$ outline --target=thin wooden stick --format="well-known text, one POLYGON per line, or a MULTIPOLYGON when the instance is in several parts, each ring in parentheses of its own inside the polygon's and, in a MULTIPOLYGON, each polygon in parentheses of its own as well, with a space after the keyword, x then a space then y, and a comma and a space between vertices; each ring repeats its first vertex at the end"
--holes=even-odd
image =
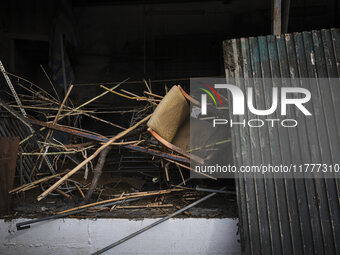
MULTIPOLYGON (((126 130, 126 128, 120 126, 114 123, 112 123, 108 121, 104 120, 93 115, 88 114, 85 112, 81 112, 81 114, 83 114, 89 117, 97 120, 110 125, 118 128, 124 130, 126 130)), ((20 145, 28 140, 33 137, 33 134, 31 134, 19 142, 19 146, 20 145)), ((61 116, 60 116, 59 120, 60 120, 70 114, 66 114, 61 116)), ((48 127, 43 127, 39 130, 40 132, 46 129, 48 127)))
POLYGON ((170 162, 180 166, 196 173, 212 179, 217 180, 217 178, 211 176, 204 173, 198 172, 197 172, 192 168, 191 167, 180 163, 166 158, 164 159, 170 162))
POLYGON ((63 177, 40 195, 37 199, 39 201, 41 200, 60 185, 71 176, 82 168, 87 163, 95 158, 100 152, 106 148, 112 144, 110 143, 112 143, 121 138, 149 119, 150 118, 152 114, 151 114, 146 117, 137 123, 133 126, 121 132, 117 135, 112 138, 107 142, 97 149, 91 156, 86 159, 76 167, 69 172, 63 177))
POLYGON ((148 95, 149 95, 163 99, 162 98, 164 97, 153 93, 152 93, 145 91, 143 92, 148 95))
POLYGON ((152 205, 137 205, 121 206, 117 206, 116 209, 131 209, 148 208, 162 208, 173 207, 173 204, 162 204, 154 205, 150 204, 152 205))
MULTIPOLYGON (((112 212, 117 205, 115 203, 110 209, 109 211, 112 212)), ((125 192, 124 192, 118 197, 121 198, 124 196, 125 192)))
POLYGON ((101 86, 101 87, 108 91, 125 98, 133 100, 142 101, 149 101, 151 103, 155 103, 152 101, 160 102, 161 100, 138 96, 130 96, 117 92, 113 90, 111 90, 108 88, 102 85, 101 86))
POLYGON ((59 118, 59 116, 66 102, 66 101, 68 98, 74 86, 74 85, 71 84, 61 104, 58 111, 56 116, 55 117, 53 121, 53 124, 56 124, 59 118))
POLYGON ((179 165, 176 165, 179 170, 182 180, 183 184, 186 185, 186 182, 182 173, 181 168, 179 165))
MULTIPOLYGON (((109 92, 108 91, 104 91, 104 92, 97 96, 93 98, 79 106, 69 111, 69 112, 64 115, 60 116, 59 120, 63 119, 65 117, 70 115, 74 112, 79 110, 81 108, 92 102, 105 95, 109 92)), ((113 90, 117 88, 122 84, 128 80, 130 78, 127 78, 110 89, 113 90)), ((20 141, 19 145, 30 139, 34 135, 29 135, 24 139, 21 141, 20 141)), ((96 117, 96 118, 92 115, 86 114, 84 113, 85 115, 102 121, 103 120, 96 117)), ((121 126, 116 125, 116 127, 118 127, 124 130, 126 128, 119 127, 121 126)), ((47 128, 45 127, 43 127, 39 130, 42 131, 47 128)), ((113 124, 112 122, 111 124, 113 124)))
POLYGON ((95 146, 91 146, 91 147, 82 149, 80 150, 68 151, 52 152, 45 152, 39 153, 41 152, 31 153, 22 153, 23 156, 41 156, 46 155, 44 156, 52 155, 56 155, 71 154, 75 154, 86 150, 92 147, 94 147, 95 146))
POLYGON ((165 164, 164 167, 165 172, 166 176, 166 180, 169 182, 170 181, 169 177, 168 168, 170 163, 169 162, 165 164))
MULTIPOLYGON (((75 85, 70 85, 70 86, 60 106, 56 116, 55 117, 53 121, 53 125, 55 125, 57 122, 60 114, 74 86, 75 85)), ((53 131, 51 130, 49 130, 45 138, 44 143, 40 150, 40 153, 43 153, 45 146, 45 145, 48 141, 53 133, 53 131)), ((44 154, 38 154, 38 157, 36 161, 37 162, 33 168, 30 174, 30 176, 33 176, 40 158, 40 156, 43 156, 44 158, 44 154)), ((42 160, 39 165, 38 169, 40 169, 42 164, 42 160)), ((47 147, 45 152, 47 152, 48 148, 47 147)))
POLYGON ((24 188, 24 189, 21 190, 16 192, 17 195, 19 192, 29 191, 28 190, 39 187, 39 185, 32 185, 34 186, 29 186, 24 188))
MULTIPOLYGON (((117 81, 110 81, 112 82, 88 83, 78 83, 74 85, 81 86, 95 86, 103 84, 105 85, 109 85, 117 83, 117 81)), ((152 81, 156 83, 165 82, 169 82, 186 81, 191 79, 189 78, 179 78, 175 79, 164 79, 154 80, 152 81)), ((139 80, 134 80, 136 81, 131 81, 125 83, 127 84, 139 84, 142 82, 139 80)), ((223 78, 223 76, 218 76, 219 78, 223 78)), ((214 78, 216 77, 215 75, 214 78)))
POLYGON ((199 147, 188 150, 186 151, 189 152, 200 150, 204 148, 212 147, 216 145, 219 145, 231 142, 231 139, 227 139, 225 140, 219 141, 215 143, 206 145, 199 147))
POLYGON ((56 94, 58 101, 60 101, 60 99, 56 90, 53 84, 53 83, 45 70, 41 64, 40 66, 49 82, 51 86, 54 91, 55 95, 56 94))
POLYGON ((148 84, 144 78, 143 80, 144 82, 148 91, 151 93, 152 93, 152 92, 148 84))
POLYGON ((100 87, 104 89, 108 92, 110 92, 125 98, 130 99, 138 100, 139 99, 145 99, 145 97, 135 96, 131 96, 125 95, 116 91, 110 89, 102 85, 100 87))
POLYGON ((141 97, 133 93, 123 89, 121 89, 121 91, 134 97, 141 97))
POLYGON ((59 189, 56 189, 57 192, 62 195, 69 199, 72 199, 72 196, 66 193, 59 189))
MULTIPOLYGON (((28 109, 43 110, 55 111, 56 109, 56 111, 60 108, 48 107, 43 107, 28 105, 23 105, 22 108, 28 109)), ((16 105, 9 105, 10 107, 15 108, 20 108, 20 106, 16 105)))
MULTIPOLYGON (((109 92, 108 91, 104 91, 104 92, 97 96, 93 98, 79 106, 74 109, 74 111, 79 109, 92 102, 105 95, 109 92)), ((122 84, 128 80, 130 78, 128 78, 124 80, 113 87, 110 89, 113 90, 117 88, 122 84)))
POLYGON ((40 183, 54 178, 67 173, 69 171, 65 171, 61 173, 60 173, 50 176, 45 177, 30 183, 25 184, 13 189, 9 191, 9 194, 16 192, 18 193, 19 192, 27 187, 33 186, 40 183))
POLYGON ((168 189, 166 190, 162 190, 155 192, 150 192, 146 194, 145 193, 141 194, 134 195, 121 197, 101 201, 73 208, 63 211, 55 213, 57 214, 62 214, 70 212, 77 210, 91 207, 104 204, 122 200, 130 199, 131 198, 144 197, 158 195, 167 194, 176 191, 181 191, 184 189, 168 189))
POLYGON ((75 185, 81 195, 84 200, 85 198, 85 196, 83 192, 77 184, 75 182, 75 185))
POLYGON ((120 129, 124 130, 127 129, 119 125, 108 121, 100 118, 96 116, 92 115, 89 114, 84 112, 83 114, 89 117, 102 122, 110 125, 120 129))
MULTIPOLYGON (((10 76, 14 77, 18 79, 26 82, 32 86, 30 87, 35 87, 41 91, 42 91, 47 95, 51 97, 51 98, 55 100, 55 98, 46 91, 39 86, 26 79, 12 73, 6 71, 5 73, 10 76)), ((40 95, 42 94, 38 93, 33 92, 34 95, 40 95)), ((17 84, 19 85, 19 84, 27 89, 29 88, 27 88, 18 82, 17 84)))

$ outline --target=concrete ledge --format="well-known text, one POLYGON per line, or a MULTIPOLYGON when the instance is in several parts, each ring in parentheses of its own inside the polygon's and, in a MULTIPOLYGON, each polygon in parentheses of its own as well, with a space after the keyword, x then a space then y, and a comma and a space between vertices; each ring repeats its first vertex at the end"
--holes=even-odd
MULTIPOLYGON (((27 220, 28 219, 19 219, 6 222, 0 219, 0 254, 89 254, 110 244, 124 237, 157 220, 157 219, 132 220, 124 219, 86 219, 82 220, 76 219, 60 219, 33 224, 30 229, 16 231, 15 223, 27 220)), ((237 220, 231 219, 212 219, 188 218, 186 219, 171 219, 120 245, 105 253, 106 254, 218 254, 240 254, 239 236, 236 236, 237 230, 237 220)))

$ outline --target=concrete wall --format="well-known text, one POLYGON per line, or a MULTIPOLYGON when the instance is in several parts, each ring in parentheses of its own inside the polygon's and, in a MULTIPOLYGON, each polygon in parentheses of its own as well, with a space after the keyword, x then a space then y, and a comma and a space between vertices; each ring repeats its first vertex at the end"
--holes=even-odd
MULTIPOLYGON (((110 244, 148 225, 157 219, 132 220, 124 219, 86 219, 82 220, 76 219, 61 219, 45 222, 33 224, 30 229, 20 231, 16 231, 15 223, 27 220, 28 219, 20 219, 7 222, 0 220, 0 254, 89 254, 110 244)), ((237 220, 229 219, 171 219, 110 250, 104 254, 216 254, 240 254, 240 247, 238 242, 237 229, 237 220)))

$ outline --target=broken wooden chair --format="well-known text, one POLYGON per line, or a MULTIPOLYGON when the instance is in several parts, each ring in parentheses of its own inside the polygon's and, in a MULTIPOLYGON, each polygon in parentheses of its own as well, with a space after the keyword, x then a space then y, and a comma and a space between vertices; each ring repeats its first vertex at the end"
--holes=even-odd
POLYGON ((148 130, 156 140, 169 149, 193 160, 200 164, 203 164, 204 160, 198 156, 188 152, 190 149, 190 102, 196 105, 201 105, 198 101, 190 97, 179 85, 174 85, 162 100, 156 108, 152 116, 147 124, 148 130))

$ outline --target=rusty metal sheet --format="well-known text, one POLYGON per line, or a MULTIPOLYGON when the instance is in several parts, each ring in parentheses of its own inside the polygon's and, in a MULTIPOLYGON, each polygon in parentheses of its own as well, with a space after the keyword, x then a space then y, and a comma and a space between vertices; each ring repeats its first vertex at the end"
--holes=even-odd
POLYGON ((0 137, 0 213, 7 213, 10 211, 11 201, 10 196, 8 193, 13 187, 14 178, 15 174, 15 170, 17 158, 19 142, 19 137, 0 137))

